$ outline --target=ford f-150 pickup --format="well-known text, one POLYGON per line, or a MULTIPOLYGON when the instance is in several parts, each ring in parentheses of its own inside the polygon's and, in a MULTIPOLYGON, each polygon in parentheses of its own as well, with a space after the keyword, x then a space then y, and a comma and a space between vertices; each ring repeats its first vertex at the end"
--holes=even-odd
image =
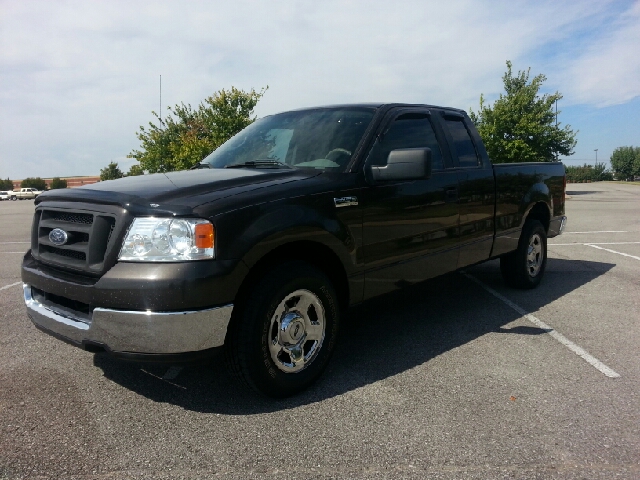
POLYGON ((547 238, 561 234, 565 224, 565 173, 561 163, 525 163, 492 165, 474 125, 464 111, 436 106, 393 104, 358 104, 291 111, 259 119, 222 145, 192 170, 130 177, 77 188, 45 192, 37 197, 29 250, 21 264, 27 315, 39 329, 89 351, 104 351, 125 359, 175 362, 224 349, 233 371, 253 388, 274 398, 294 394, 314 382, 325 368, 336 341, 342 311, 367 299, 496 257, 505 281, 516 288, 534 288, 543 278, 547 256, 547 238))

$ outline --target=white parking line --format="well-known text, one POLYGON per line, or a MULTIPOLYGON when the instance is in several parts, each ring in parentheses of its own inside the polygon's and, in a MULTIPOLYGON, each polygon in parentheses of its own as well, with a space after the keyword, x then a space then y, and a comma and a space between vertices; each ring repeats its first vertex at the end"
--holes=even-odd
POLYGON ((631 255, 613 250, 605 248, 603 248, 593 244, 587 244, 587 246, 613 253, 627 257, 629 257, 640 261, 640 257, 631 255))
POLYGON ((4 290, 14 286, 19 285, 23 282, 19 281, 12 284, 7 285, 2 287, 0 287, 0 290, 4 290))
POLYGON ((582 245, 588 245, 590 246, 595 244, 600 245, 615 245, 636 244, 640 244, 640 242, 595 242, 583 243, 576 242, 572 243, 564 243, 558 244, 552 243, 548 243, 548 246, 559 246, 582 245))
POLYGON ((479 285, 488 292, 506 304, 535 325, 542 329, 547 330, 548 334, 560 343, 579 356, 599 371, 608 377, 614 378, 621 376, 596 358, 591 355, 582 348, 575 344, 551 327, 534 316, 526 312, 525 310, 502 295, 473 276, 463 271, 461 274, 479 285))
POLYGON ((570 234, 582 234, 601 233, 628 233, 628 231, 595 231, 575 232, 569 232, 565 231, 564 233, 563 231, 563 235, 570 234))
POLYGON ((0 245, 5 244, 29 244, 32 242, 0 242, 0 245))
POLYGON ((23 254, 26 252, 18 251, 8 251, 6 252, 0 252, 0 254, 4 254, 2 253, 9 254, 23 254))

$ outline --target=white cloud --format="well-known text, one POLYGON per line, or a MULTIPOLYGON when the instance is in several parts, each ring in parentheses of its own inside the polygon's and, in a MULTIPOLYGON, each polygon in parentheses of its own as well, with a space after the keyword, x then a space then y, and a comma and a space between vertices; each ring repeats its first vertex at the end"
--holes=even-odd
MULTIPOLYGON (((306 106, 357 101, 393 101, 443 104, 465 108, 476 105, 481 92, 491 95, 500 91, 505 59, 513 59, 515 68, 543 67, 535 53, 551 42, 561 44, 576 32, 593 23, 610 7, 610 2, 591 0, 580 2, 470 1, 302 1, 279 2, 240 0, 232 2, 36 2, 4 1, 0 21, 0 175, 12 177, 93 174, 114 159, 120 160, 139 144, 134 133, 151 119, 150 110, 158 110, 158 74, 163 76, 163 105, 198 102, 222 87, 260 88, 268 84, 270 89, 257 108, 258 115, 306 106)), ((599 103, 621 91, 599 82, 588 88, 555 74, 552 79, 568 97, 574 90, 599 103)), ((629 57, 634 54, 628 43, 634 31, 627 20, 628 34, 615 33, 595 42, 585 54, 594 58, 621 42, 629 57)))
POLYGON ((605 34, 595 40, 579 58, 572 62, 568 71, 568 82, 572 87, 572 100, 577 103, 594 104, 598 106, 606 106, 624 103, 640 95, 640 2, 636 2, 630 9, 607 26, 605 34))

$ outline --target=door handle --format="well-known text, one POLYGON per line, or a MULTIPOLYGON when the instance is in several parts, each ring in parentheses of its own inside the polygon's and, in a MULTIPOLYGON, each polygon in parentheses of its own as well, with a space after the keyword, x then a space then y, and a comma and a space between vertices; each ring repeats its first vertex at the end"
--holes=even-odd
POLYGON ((446 202, 457 201, 458 197, 458 191, 457 187, 451 187, 445 189, 445 200, 446 202))

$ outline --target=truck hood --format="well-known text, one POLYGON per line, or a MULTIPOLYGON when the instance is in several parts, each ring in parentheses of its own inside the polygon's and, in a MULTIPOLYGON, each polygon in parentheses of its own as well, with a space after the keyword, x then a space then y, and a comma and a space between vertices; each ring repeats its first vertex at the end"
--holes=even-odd
POLYGON ((36 204, 45 201, 71 201, 117 205, 127 208, 132 206, 147 207, 152 203, 162 207, 176 206, 192 209, 200 205, 243 193, 310 178, 320 174, 321 170, 233 168, 235 169, 203 169, 128 177, 116 180, 105 181, 79 188, 54 190, 45 192, 37 197, 36 204))

